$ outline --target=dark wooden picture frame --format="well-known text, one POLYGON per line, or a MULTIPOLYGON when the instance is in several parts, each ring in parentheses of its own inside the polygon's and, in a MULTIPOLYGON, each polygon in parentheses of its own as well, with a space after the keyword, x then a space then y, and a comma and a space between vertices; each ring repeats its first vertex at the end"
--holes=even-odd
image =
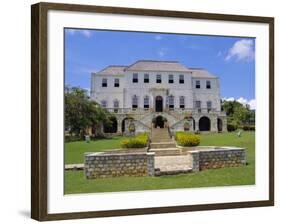
POLYGON ((31 94, 31 132, 32 136, 31 157, 32 161, 31 166, 31 187, 31 218, 41 221, 65 219, 118 216, 163 213, 221 209, 232 208, 270 206, 274 206, 274 18, 266 17, 231 15, 174 11, 170 11, 130 8, 109 7, 82 5, 47 3, 40 3, 32 5, 31 16, 31 38, 32 42, 31 47, 31 57, 32 61, 31 66, 31 85, 32 89, 31 94), (48 36, 47 31, 47 14, 49 10, 60 10, 78 12, 91 12, 132 15, 165 17, 170 18, 188 18, 223 21, 248 22, 261 23, 269 25, 269 105, 269 199, 261 201, 245 201, 241 202, 178 206, 129 209, 67 213, 53 214, 48 214, 47 185, 47 156, 48 152, 47 141, 47 126, 48 122, 47 115, 47 110, 48 106, 47 101, 47 40, 48 36))

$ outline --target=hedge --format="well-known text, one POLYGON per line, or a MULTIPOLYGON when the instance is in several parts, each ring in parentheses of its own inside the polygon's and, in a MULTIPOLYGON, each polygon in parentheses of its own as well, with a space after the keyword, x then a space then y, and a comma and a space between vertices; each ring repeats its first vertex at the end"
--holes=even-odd
POLYGON ((199 135, 191 134, 183 132, 176 132, 175 139, 177 141, 178 145, 183 146, 198 146, 200 143, 200 137, 199 135))
POLYGON ((134 137, 131 137, 126 139, 121 142, 121 147, 124 148, 143 148, 147 146, 149 139, 149 137, 147 133, 143 133, 145 134, 140 134, 134 137))
POLYGON ((255 129, 255 125, 244 125, 243 128, 244 131, 254 131, 255 129))
POLYGON ((238 126, 237 124, 229 123, 227 125, 227 130, 230 132, 237 130, 238 126))

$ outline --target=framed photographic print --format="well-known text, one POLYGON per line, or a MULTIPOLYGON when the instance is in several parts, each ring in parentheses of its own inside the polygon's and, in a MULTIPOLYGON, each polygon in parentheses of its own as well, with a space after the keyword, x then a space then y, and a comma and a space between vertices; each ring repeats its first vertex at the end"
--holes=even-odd
POLYGON ((264 206, 272 206, 274 202, 274 18, 189 12, 48 3, 32 4, 32 67, 32 208, 31 217, 39 221, 66 219, 131 215, 264 206))

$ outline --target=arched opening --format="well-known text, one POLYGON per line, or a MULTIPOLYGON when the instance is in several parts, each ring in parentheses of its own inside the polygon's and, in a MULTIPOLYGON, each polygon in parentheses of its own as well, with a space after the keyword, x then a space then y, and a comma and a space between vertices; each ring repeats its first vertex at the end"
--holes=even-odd
POLYGON ((222 132, 222 120, 219 118, 217 118, 217 126, 218 132, 222 132))
POLYGON ((155 111, 158 112, 162 112, 163 110, 163 98, 161 96, 157 96, 155 99, 155 111))
POLYGON ((117 131, 117 126, 118 126, 116 117, 113 116, 109 118, 109 122, 104 124, 103 127, 104 134, 105 133, 116 133, 117 131))
POLYGON ((127 117, 123 119, 121 125, 121 129, 123 134, 124 133, 126 129, 126 121, 130 120, 134 120, 131 118, 127 117))
POLYGON ((210 119, 207 117, 204 116, 200 118, 199 123, 199 130, 202 131, 210 131, 210 119))
POLYGON ((160 128, 164 128, 165 122, 166 120, 167 119, 162 116, 156 116, 158 117, 154 118, 154 126, 155 128, 159 127, 160 128))

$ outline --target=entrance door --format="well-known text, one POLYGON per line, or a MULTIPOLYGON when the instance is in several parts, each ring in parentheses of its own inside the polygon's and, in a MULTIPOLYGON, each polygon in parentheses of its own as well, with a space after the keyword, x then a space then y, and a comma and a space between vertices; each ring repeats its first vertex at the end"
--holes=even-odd
POLYGON ((163 110, 163 98, 161 96, 157 96, 155 100, 155 111, 158 112, 162 112, 163 110))

